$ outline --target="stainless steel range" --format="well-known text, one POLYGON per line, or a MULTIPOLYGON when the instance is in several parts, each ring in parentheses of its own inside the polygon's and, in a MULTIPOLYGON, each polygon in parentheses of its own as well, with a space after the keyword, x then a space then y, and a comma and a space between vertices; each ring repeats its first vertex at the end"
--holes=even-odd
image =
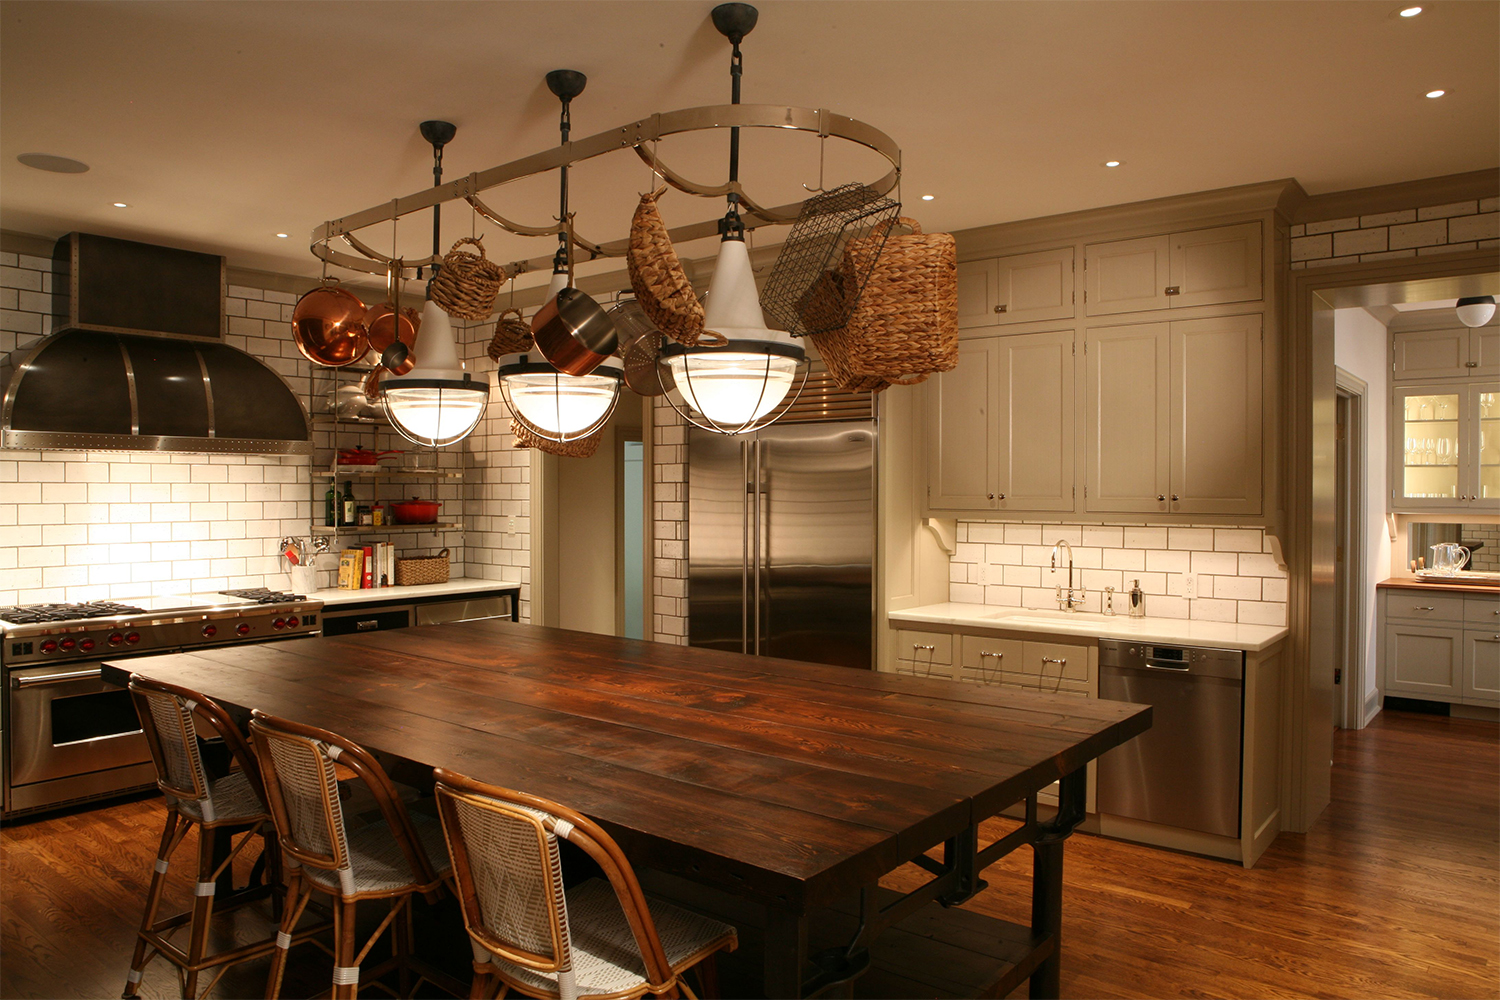
POLYGON ((0 662, 3 666, 6 696, 0 704, 0 750, 3 754, 3 816, 7 818, 154 785, 155 776, 129 693, 100 680, 100 662, 190 649, 320 635, 322 602, 291 594, 259 589, 143 599, 127 604, 109 602, 33 605, 0 609, 0 662))

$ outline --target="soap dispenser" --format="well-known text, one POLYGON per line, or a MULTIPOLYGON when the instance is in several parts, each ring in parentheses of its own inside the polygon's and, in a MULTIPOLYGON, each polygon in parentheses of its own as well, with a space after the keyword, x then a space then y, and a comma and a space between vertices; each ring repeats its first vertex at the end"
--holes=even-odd
POLYGON ((1129 617, 1134 618, 1145 618, 1144 595, 1139 585, 1139 579, 1132 580, 1132 587, 1129 593, 1129 617))

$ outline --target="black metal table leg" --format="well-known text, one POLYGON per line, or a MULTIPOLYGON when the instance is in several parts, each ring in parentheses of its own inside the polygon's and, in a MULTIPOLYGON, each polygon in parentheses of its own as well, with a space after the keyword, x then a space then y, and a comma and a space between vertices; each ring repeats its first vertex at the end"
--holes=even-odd
POLYGON ((1031 927, 1035 938, 1050 937, 1054 943, 1049 955, 1039 963, 1030 980, 1030 997, 1051 1000, 1060 997, 1062 892, 1063 884, 1063 852, 1065 841, 1086 815, 1086 768, 1080 768, 1060 779, 1059 811, 1052 820, 1042 825, 1043 832, 1034 843, 1032 918, 1031 927))
POLYGON ((806 914, 768 907, 765 931, 764 954, 764 995, 768 998, 799 998, 803 996, 803 978, 807 962, 807 921, 806 914))

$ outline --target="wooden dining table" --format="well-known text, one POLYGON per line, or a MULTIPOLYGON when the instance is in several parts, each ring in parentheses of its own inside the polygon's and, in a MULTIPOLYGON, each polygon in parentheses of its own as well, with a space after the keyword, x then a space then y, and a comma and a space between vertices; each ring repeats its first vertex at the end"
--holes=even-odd
POLYGON ((730 918, 758 958, 749 989, 768 997, 803 997, 853 979, 856 993, 968 990, 941 978, 956 975, 953 958, 923 960, 923 947, 962 944, 966 954, 994 961, 971 988, 1002 997, 1030 977, 1033 998, 1059 995, 1063 842, 1085 815, 1085 764, 1150 727, 1150 707, 675 646, 490 619, 364 634, 203 649, 104 664, 104 679, 123 685, 131 673, 190 688, 242 712, 254 709, 339 733, 369 748, 563 802, 597 820, 618 840, 650 889, 730 918), (955 906, 983 889, 982 869, 1022 845, 1034 849, 1030 925, 974 924, 975 916, 955 906), (877 885, 881 877, 912 861, 932 875, 921 887, 903 895, 877 885), (979 823, 1017 805, 1020 823, 990 844, 979 844, 979 823), (1037 792, 1060 781, 1056 813, 1037 804, 1037 792))

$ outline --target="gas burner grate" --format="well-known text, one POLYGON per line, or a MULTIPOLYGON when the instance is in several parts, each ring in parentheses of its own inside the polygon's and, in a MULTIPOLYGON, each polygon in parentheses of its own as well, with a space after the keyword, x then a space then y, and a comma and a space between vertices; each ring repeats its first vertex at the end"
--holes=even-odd
POLYGON ((248 600, 261 605, 279 604, 305 600, 305 596, 270 590, 266 588, 250 588, 244 589, 229 590, 218 592, 224 595, 248 600))
POLYGON ((0 619, 15 624, 28 624, 89 619, 132 614, 145 614, 144 608, 111 602, 91 602, 74 604, 45 604, 0 608, 0 619))

